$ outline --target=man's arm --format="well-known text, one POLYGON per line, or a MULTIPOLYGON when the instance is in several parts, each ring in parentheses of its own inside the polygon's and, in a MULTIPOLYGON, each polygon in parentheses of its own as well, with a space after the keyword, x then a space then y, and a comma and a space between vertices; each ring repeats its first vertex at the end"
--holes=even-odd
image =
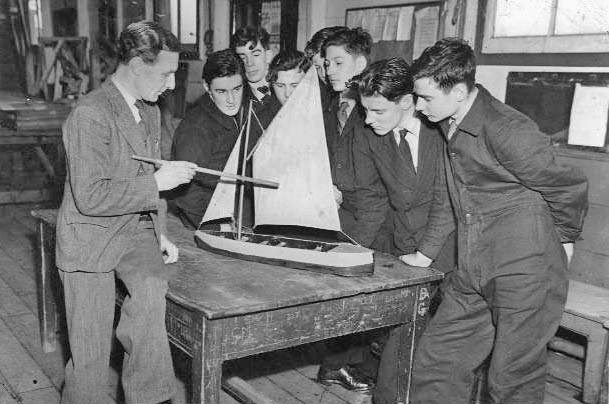
POLYGON ((588 202, 587 194, 588 186, 586 177, 576 168, 560 164, 556 161, 549 137, 540 132, 535 124, 530 120, 524 118, 516 120, 510 120, 499 131, 496 136, 492 136, 487 139, 489 147, 493 152, 500 163, 521 182, 524 186, 540 193, 548 205, 562 243, 572 243, 576 241, 582 231, 584 218, 587 212, 588 202))
POLYGON ((372 154, 367 136, 374 136, 367 131, 356 131, 353 142, 353 156, 355 172, 355 182, 356 226, 351 236, 362 245, 368 247, 373 243, 387 215, 389 207, 387 191, 380 176, 372 154))
POLYGON ((429 266, 433 260, 437 257, 450 234, 455 231, 456 227, 455 219, 447 188, 447 175, 445 167, 446 144, 442 143, 442 152, 437 158, 436 171, 434 179, 434 193, 427 226, 423 237, 419 243, 416 253, 407 255, 400 257, 403 261, 410 265, 421 266, 429 266))

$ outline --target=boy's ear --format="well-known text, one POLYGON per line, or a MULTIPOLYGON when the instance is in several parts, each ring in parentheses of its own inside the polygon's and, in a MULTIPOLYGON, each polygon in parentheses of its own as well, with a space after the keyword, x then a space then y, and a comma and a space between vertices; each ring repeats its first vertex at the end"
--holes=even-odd
POLYGON ((366 57, 362 55, 358 55, 355 60, 355 65, 358 73, 356 74, 359 74, 364 71, 367 66, 367 59, 366 57))
POLYGON ((204 80, 203 83, 203 85, 205 92, 209 92, 210 91, 208 83, 204 80))
POLYGON ((414 99, 413 94, 406 94, 399 99, 398 103, 403 110, 407 110, 414 106, 414 99))
POLYGON ((140 75, 141 71, 145 64, 143 60, 142 60, 140 56, 135 56, 129 60, 128 65, 132 71, 135 75, 140 75))
POLYGON ((456 97, 457 101, 462 101, 466 99, 469 93, 466 83, 461 82, 454 85, 451 90, 456 97))

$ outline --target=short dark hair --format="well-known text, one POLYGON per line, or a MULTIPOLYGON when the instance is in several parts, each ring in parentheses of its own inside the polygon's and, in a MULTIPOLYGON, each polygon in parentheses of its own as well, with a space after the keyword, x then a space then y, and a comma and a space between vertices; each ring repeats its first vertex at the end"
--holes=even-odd
POLYGON ((326 27, 321 29, 314 34, 306 44, 304 52, 308 58, 312 58, 317 54, 321 52, 323 44, 329 37, 338 32, 344 30, 349 30, 349 28, 345 26, 332 26, 330 27, 326 27))
POLYGON ((413 80, 409 66, 403 58, 391 58, 376 61, 371 64, 360 74, 351 79, 349 87, 357 90, 361 96, 371 97, 378 94, 393 102, 398 101, 402 96, 413 93, 413 80))
POLYGON ((287 49, 279 52, 272 60, 269 66, 269 70, 266 78, 269 83, 274 83, 277 79, 279 71, 286 71, 298 68, 298 71, 307 72, 311 65, 310 60, 306 57, 304 53, 293 49, 287 49))
POLYGON ((225 49, 213 53, 209 55, 203 68, 202 77, 207 84, 210 85, 213 79, 220 77, 227 77, 239 74, 245 82, 245 71, 242 60, 238 56, 232 49, 225 49))
POLYGON ((170 32, 155 22, 147 21, 140 21, 129 24, 121 33, 118 42, 118 62, 125 64, 135 57, 139 57, 146 63, 151 64, 156 62, 157 57, 161 50, 176 52, 180 52, 180 44, 177 38, 170 32))
POLYGON ((466 42, 458 38, 445 38, 438 41, 432 46, 425 49, 417 60, 412 64, 412 73, 415 80, 422 78, 432 78, 442 90, 447 91, 459 83, 465 83, 469 92, 475 87, 476 64, 474 51, 466 42))
POLYGON ((265 29, 260 27, 256 28, 250 27, 241 27, 232 35, 230 43, 230 48, 234 50, 239 46, 245 46, 249 42, 253 43, 255 47, 259 41, 265 50, 270 49, 270 36, 265 29))
POLYGON ((343 46, 347 53, 356 56, 363 56, 368 57, 371 51, 372 39, 369 33, 361 28, 356 28, 344 30, 339 30, 326 39, 322 46, 321 54, 325 57, 326 49, 330 46, 343 46))

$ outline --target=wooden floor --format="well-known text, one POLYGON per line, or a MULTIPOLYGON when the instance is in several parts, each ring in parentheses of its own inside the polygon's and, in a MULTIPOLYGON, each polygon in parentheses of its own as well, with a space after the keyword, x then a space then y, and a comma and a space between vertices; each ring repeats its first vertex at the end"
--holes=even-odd
MULTIPOLYGON (((37 315, 35 264, 35 224, 29 214, 30 210, 42 205, 0 205, 0 404, 59 404, 59 391, 63 382, 63 368, 66 352, 64 342, 56 352, 45 354, 41 352, 37 315)), ((246 380, 257 390, 278 404, 371 404, 369 396, 347 391, 337 386, 325 387, 314 382, 319 360, 314 344, 295 349, 244 359, 226 364, 226 373, 234 372, 246 380)), ((548 376, 545 404, 568 404, 581 403, 577 399, 581 393, 581 362, 575 359, 555 354, 551 358, 550 367, 552 376, 548 376)), ((183 381, 188 380, 186 359, 175 352, 175 363, 180 383, 179 393, 173 404, 184 404, 187 387, 183 381)), ((117 354, 114 359, 109 386, 110 402, 122 402, 119 391, 117 370, 119 359, 117 354)), ((233 404, 238 402, 224 392, 221 398, 221 404, 233 404)), ((58 339, 65 342, 65 333, 59 330, 58 339)))

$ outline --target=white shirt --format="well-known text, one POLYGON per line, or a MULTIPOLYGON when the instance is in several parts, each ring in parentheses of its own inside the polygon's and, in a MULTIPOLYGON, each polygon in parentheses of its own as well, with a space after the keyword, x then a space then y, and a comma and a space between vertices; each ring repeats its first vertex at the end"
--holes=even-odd
POLYGON ((131 111, 133 115, 137 124, 141 121, 141 117, 138 109, 135 105, 136 99, 130 94, 127 91, 119 82, 112 77, 111 79, 113 83, 117 88, 125 100, 131 111))
POLYGON ((414 116, 405 123, 404 127, 399 126, 393 129, 393 134, 397 145, 399 146, 401 139, 400 133, 399 133, 402 129, 406 129, 407 131, 405 138, 408 143, 411 152, 411 156, 415 171, 417 170, 418 162, 419 136, 421 124, 420 120, 414 116))

